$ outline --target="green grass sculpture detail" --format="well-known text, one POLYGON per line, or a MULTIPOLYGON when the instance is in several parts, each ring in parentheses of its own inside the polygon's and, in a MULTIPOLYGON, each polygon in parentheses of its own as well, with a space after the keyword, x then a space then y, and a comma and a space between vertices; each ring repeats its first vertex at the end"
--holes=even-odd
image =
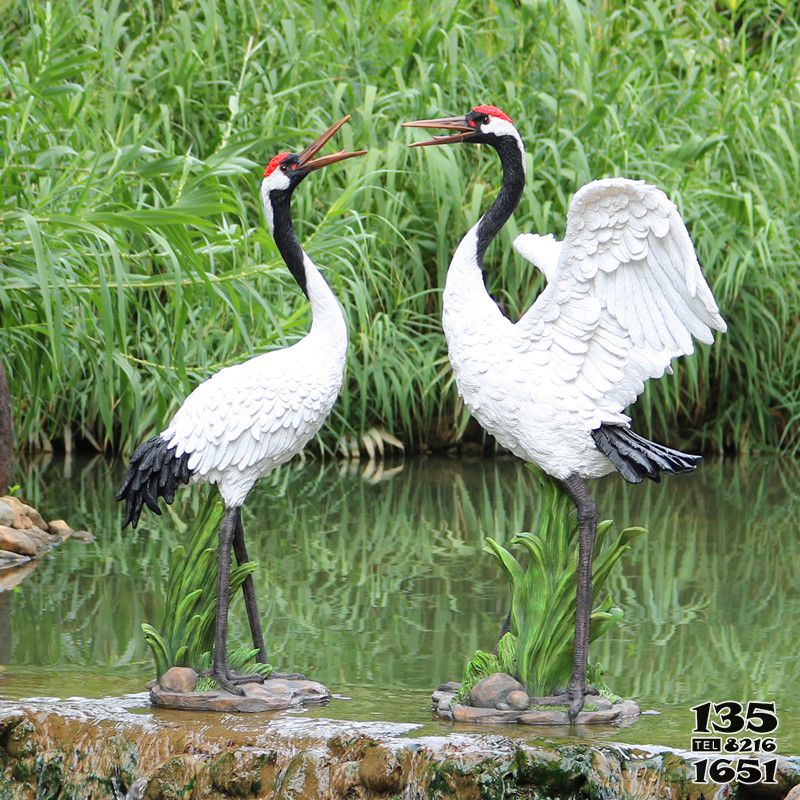
MULTIPOLYGON (((540 504, 537 531, 519 533, 510 542, 527 552, 527 565, 523 566, 510 551, 488 536, 483 550, 494 556, 509 582, 511 600, 510 630, 499 640, 495 653, 478 650, 466 666, 458 697, 461 702, 480 679, 496 672, 507 672, 525 684, 531 696, 546 696, 567 685, 571 669, 576 599, 577 547, 578 520, 571 512, 570 501, 557 482, 537 469, 529 467, 538 477, 540 504)), ((596 598, 601 596, 603 586, 615 564, 630 547, 630 541, 647 531, 639 527, 630 527, 615 535, 613 520, 598 523, 593 572, 593 591, 596 598)), ((605 595, 596 603, 591 616, 590 643, 601 636, 624 615, 622 609, 614 606, 611 596, 605 595)), ((600 665, 594 665, 591 672, 598 679, 603 674, 600 665)), ((604 684, 600 693, 611 694, 604 684)))
MULTIPOLYGON (((163 623, 161 631, 146 623, 140 625, 152 653, 158 679, 172 666, 191 667, 199 671, 209 666, 214 634, 217 569, 216 536, 223 509, 217 495, 210 495, 202 507, 192 536, 187 546, 179 545, 171 555, 163 623)), ((272 666, 255 662, 256 649, 240 648, 230 653, 230 663, 264 675, 272 673, 272 666)), ((247 562, 231 569, 230 592, 232 601, 246 577, 254 572, 257 566, 255 562, 247 562)), ((198 686, 198 690, 214 688, 212 680, 198 686)))

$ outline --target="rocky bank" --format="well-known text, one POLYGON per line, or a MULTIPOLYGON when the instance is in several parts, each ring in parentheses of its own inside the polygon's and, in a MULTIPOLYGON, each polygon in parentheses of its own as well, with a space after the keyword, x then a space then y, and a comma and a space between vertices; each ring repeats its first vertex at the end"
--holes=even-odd
POLYGON ((533 800, 708 800, 723 798, 782 800, 800 781, 800 759, 780 758, 778 785, 722 789, 691 784, 690 755, 671 750, 595 743, 555 743, 533 738, 513 740, 504 736, 452 732, 448 735, 414 737, 414 724, 354 723, 308 718, 292 713, 249 715, 199 714, 169 711, 143 712, 148 702, 147 695, 132 695, 120 699, 0 702, 0 800, 225 800, 229 798, 258 798, 262 800, 333 800, 337 798, 377 798, 403 800, 496 800, 506 797, 533 800))
POLYGON ((92 541, 92 535, 86 531, 74 531, 65 521, 60 519, 47 522, 36 509, 14 496, 2 496, 0 500, 0 570, 14 568, 41 557, 66 540, 71 539, 85 542, 92 541))

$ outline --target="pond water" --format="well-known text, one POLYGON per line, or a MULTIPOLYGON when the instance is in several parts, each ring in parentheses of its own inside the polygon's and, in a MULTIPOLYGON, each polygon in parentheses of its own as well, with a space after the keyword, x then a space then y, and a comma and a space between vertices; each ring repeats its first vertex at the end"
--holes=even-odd
MULTIPOLYGON (((385 466, 313 461, 289 464, 258 485, 244 513, 250 556, 259 563, 256 583, 272 664, 283 670, 301 670, 347 698, 308 714, 343 719, 423 723, 422 733, 447 732, 454 727, 431 718, 429 694, 441 681, 460 678, 465 660, 479 647, 491 648, 506 608, 507 588, 481 544, 487 534, 503 542, 533 525, 537 504, 535 478, 515 460, 428 458, 385 466)), ((610 727, 579 733, 612 741, 689 748, 693 705, 709 700, 775 700, 780 718, 779 752, 800 754, 800 699, 796 628, 800 613, 800 500, 796 492, 800 466, 775 459, 740 462, 706 462, 697 474, 668 479, 661 485, 629 486, 614 477, 595 483, 601 518, 649 529, 617 567, 608 587, 626 619, 593 647, 591 659, 602 663, 611 688, 659 712, 625 728, 610 727)), ((0 698, 97 696, 140 691, 153 672, 139 624, 161 622, 168 558, 199 505, 200 489, 188 489, 162 518, 146 513, 137 531, 120 531, 120 508, 110 499, 123 464, 74 458, 34 462, 18 472, 27 499, 46 513, 95 532, 95 544, 67 543, 40 562, 17 588, 0 596, 0 698)), ((238 598, 231 608, 232 644, 246 642, 245 610, 238 598)), ((536 729, 514 726, 492 731, 517 736, 568 737, 569 729, 536 729)))

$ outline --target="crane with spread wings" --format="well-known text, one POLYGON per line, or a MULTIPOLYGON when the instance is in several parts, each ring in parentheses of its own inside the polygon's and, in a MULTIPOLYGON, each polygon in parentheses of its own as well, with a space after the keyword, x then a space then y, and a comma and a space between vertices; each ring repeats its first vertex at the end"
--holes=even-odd
POLYGON ((643 392, 645 381, 663 376, 674 357, 693 354, 693 338, 711 345, 714 331, 727 329, 702 273, 689 235, 677 208, 662 191, 641 181, 616 178, 593 181, 578 190, 569 206, 565 239, 523 233, 514 240, 514 248, 543 272, 548 283, 529 310, 515 323, 506 317, 484 287, 483 256, 521 200, 526 172, 524 143, 510 118, 495 106, 475 106, 466 116, 405 122, 405 126, 447 131, 412 147, 461 142, 489 144, 498 154, 504 171, 501 188, 493 203, 461 240, 449 266, 443 296, 443 327, 459 394, 478 422, 504 447, 559 480, 575 504, 579 521, 578 579, 573 663, 568 695, 573 722, 584 703, 592 593, 592 561, 598 512, 585 482, 617 470, 630 483, 695 469, 700 459, 643 438, 632 430, 625 409, 643 392))

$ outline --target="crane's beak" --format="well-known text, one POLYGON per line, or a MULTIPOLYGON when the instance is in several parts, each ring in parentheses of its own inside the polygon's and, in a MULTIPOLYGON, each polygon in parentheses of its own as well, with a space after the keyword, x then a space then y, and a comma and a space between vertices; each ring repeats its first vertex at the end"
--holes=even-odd
POLYGON ((464 117, 452 117, 435 119, 411 121, 402 123, 403 127, 452 130, 458 132, 453 134, 436 135, 431 139, 412 143, 409 147, 420 147, 460 142, 464 141, 477 131, 466 124, 464 117))
POLYGON ((313 158, 344 124, 351 118, 347 115, 332 125, 318 138, 300 153, 298 159, 298 166, 309 172, 339 161, 366 154, 366 149, 352 152, 341 151, 317 158, 313 158))

